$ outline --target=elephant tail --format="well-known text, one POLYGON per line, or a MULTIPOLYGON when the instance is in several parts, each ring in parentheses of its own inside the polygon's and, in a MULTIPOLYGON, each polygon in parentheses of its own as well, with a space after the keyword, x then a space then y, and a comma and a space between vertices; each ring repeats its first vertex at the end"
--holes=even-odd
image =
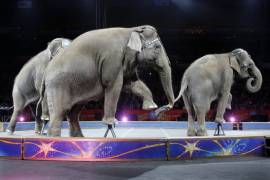
POLYGON ((174 103, 178 101, 182 96, 184 92, 187 88, 187 81, 185 80, 183 80, 181 84, 181 88, 179 93, 177 97, 174 102, 174 103))
POLYGON ((40 110, 41 103, 44 97, 45 87, 45 76, 43 76, 43 77, 39 91, 40 97, 37 103, 36 110, 36 117, 40 117, 42 115, 38 112, 42 112, 40 110))

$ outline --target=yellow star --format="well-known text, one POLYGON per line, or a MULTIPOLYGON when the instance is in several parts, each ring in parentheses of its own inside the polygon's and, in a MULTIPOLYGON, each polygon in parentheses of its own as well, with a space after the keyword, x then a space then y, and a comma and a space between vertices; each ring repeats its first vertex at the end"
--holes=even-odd
POLYGON ((184 149, 185 147, 185 153, 188 152, 191 158, 193 153, 193 152, 201 149, 196 146, 198 142, 199 141, 192 143, 186 142, 186 145, 183 145, 184 149))
POLYGON ((38 145, 39 149, 39 152, 35 154, 44 153, 44 157, 46 157, 49 152, 54 151, 58 151, 56 150, 52 147, 52 146, 54 142, 46 143, 41 142, 41 145, 38 145))

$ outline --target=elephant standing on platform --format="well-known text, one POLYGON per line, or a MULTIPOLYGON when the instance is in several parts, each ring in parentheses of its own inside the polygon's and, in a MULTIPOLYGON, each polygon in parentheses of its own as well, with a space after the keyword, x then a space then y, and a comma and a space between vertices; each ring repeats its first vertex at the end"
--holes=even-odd
MULTIPOLYGON (((68 39, 62 38, 57 38, 48 43, 47 48, 29 60, 22 68, 16 77, 14 82, 12 94, 13 100, 13 112, 7 130, 8 134, 13 134, 16 126, 16 122, 18 115, 22 112, 24 108, 32 103, 37 102, 40 97, 39 91, 41 86, 41 82, 44 75, 45 70, 50 61, 64 48, 65 48, 72 42, 68 39)), ((42 102, 42 119, 49 119, 48 109, 47 105, 46 100, 42 102)), ((38 117, 36 119, 35 132, 40 133, 42 125, 42 120, 38 117)))
POLYGON ((226 107, 230 109, 230 102, 232 98, 230 92, 233 81, 235 75, 239 75, 242 78, 247 78, 246 87, 249 92, 254 93, 261 89, 262 81, 262 77, 261 73, 246 50, 240 49, 236 49, 231 52, 223 54, 213 54, 204 56, 195 61, 188 67, 183 76, 181 85, 181 89, 178 96, 175 100, 175 102, 179 100, 182 95, 183 97, 184 103, 188 113, 188 125, 187 136, 203 136, 208 135, 205 126, 205 114, 209 111, 211 102, 218 98, 218 106, 215 121, 220 124, 224 121, 223 117, 226 107), (195 119, 197 119, 199 126, 197 132, 194 123, 195 119))
MULTIPOLYGON (((83 136, 77 118, 82 105, 90 101, 95 101, 105 97, 104 104, 104 113, 103 122, 108 125, 112 125, 116 123, 115 115, 119 96, 122 89, 135 87, 141 83, 137 76, 137 65, 143 63, 151 65, 159 72, 162 84, 170 105, 172 107, 174 100, 171 77, 171 69, 169 60, 155 28, 147 25, 133 28, 112 28, 89 31, 76 38, 65 51, 61 52, 47 67, 44 80, 41 91, 47 99, 49 109, 50 119, 48 130, 48 136, 61 136, 61 122, 66 116, 70 123, 70 136, 83 136)), ((139 90, 138 95, 143 93, 139 90)))

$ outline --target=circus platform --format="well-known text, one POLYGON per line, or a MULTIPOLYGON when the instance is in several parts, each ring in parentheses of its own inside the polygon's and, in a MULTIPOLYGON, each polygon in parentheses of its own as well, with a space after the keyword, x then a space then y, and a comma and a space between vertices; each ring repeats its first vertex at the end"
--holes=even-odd
POLYGON ((68 137, 68 126, 66 122, 63 122, 62 137, 55 138, 35 135, 33 130, 34 128, 34 123, 18 123, 17 130, 13 135, 9 135, 5 132, 0 132, 0 158, 10 159, 33 160, 49 160, 72 161, 130 161, 153 160, 181 160, 186 159, 243 156, 265 156, 270 138, 270 123, 240 123, 242 124, 228 123, 224 123, 225 136, 213 136, 216 125, 210 121, 206 123, 209 136, 197 137, 186 137, 186 122, 156 122, 120 122, 114 130, 118 138, 102 138, 107 128, 100 122, 80 122, 85 138, 72 138, 68 137))

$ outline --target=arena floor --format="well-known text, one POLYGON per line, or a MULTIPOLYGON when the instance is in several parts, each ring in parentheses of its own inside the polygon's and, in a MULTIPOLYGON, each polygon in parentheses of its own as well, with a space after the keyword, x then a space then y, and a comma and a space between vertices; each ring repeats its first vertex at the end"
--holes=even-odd
POLYGON ((7 160, 0 160, 0 179, 7 180, 26 180, 30 179, 41 180, 75 180, 73 179, 110 180, 147 180, 151 179, 160 180, 199 180, 203 179, 212 180, 256 180, 254 179, 263 180, 270 179, 270 173, 269 169, 270 165, 270 159, 261 157, 246 157, 244 158, 238 157, 232 158, 222 158, 179 161, 130 162, 72 162, 50 161, 29 161, 7 160))

